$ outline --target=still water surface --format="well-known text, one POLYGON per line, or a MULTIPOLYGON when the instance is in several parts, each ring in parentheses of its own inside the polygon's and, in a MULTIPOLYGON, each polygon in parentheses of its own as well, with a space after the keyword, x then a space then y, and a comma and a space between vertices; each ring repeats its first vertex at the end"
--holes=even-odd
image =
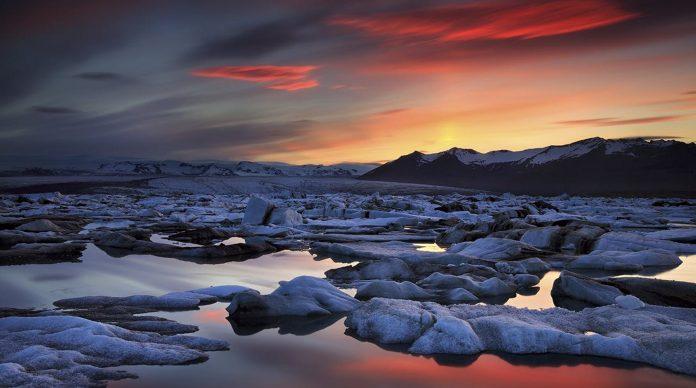
MULTIPOLYGON (((224 303, 215 303, 194 311, 158 313, 158 315, 201 327, 197 335, 229 341, 231 350, 211 353, 206 363, 182 366, 139 366, 117 368, 136 373, 141 378, 110 383, 115 387, 187 386, 208 387, 230 386, 261 387, 275 386, 296 387, 354 387, 360 385, 394 387, 426 386, 430 387, 463 386, 507 387, 511 386, 558 387, 623 387, 658 386, 696 387, 696 379, 633 363, 597 358, 551 355, 495 355, 428 357, 408 355, 398 348, 385 349, 371 343, 358 340, 346 334, 343 319, 312 326, 316 331, 299 335, 293 330, 268 329, 253 334, 246 332, 238 335, 228 320, 224 303)), ((323 276, 324 271, 345 265, 328 260, 317 261, 307 252, 279 252, 243 262, 208 265, 146 255, 132 255, 115 259, 90 244, 80 263, 67 263, 1 267, 0 272, 0 307, 51 307, 52 301, 63 298, 90 295, 123 296, 137 294, 160 294, 215 285, 236 284, 252 287, 264 293, 274 290, 279 280, 288 280, 300 275, 323 276)), ((531 308, 542 308, 554 306, 549 293, 558 272, 549 272, 543 277, 537 294, 510 299, 506 304, 531 308)), ((696 256, 691 256, 677 269, 647 275, 666 279, 695 281, 696 277, 696 256)), ((422 249, 436 249, 425 245, 422 249)))

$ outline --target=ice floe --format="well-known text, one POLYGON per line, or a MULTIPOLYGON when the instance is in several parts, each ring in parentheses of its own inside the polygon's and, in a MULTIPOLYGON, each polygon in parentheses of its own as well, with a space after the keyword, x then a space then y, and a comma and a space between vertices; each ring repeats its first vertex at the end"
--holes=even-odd
POLYGON ((241 318, 266 318, 282 316, 299 316, 328 315, 336 313, 346 313, 357 307, 360 302, 336 288, 325 280, 309 276, 301 276, 288 281, 282 281, 277 289, 268 295, 261 295, 251 292, 244 292, 236 294, 227 308, 230 316, 241 318))
POLYGON ((229 346, 224 341, 178 335, 170 336, 131 330, 74 316, 51 315, 47 316, 13 317, 0 318, 0 386, 88 386, 125 378, 134 378, 133 374, 110 368, 125 365, 177 365, 203 361, 208 358, 206 351, 223 350, 229 346))
MULTIPOLYGON (((627 309, 614 304, 575 312, 559 308, 540 310, 521 309, 507 306, 459 304, 447 307, 435 303, 375 298, 351 312, 345 322, 347 327, 360 337, 386 344, 407 344, 410 352, 424 354, 474 354, 486 351, 506 352, 519 354, 548 353, 601 356, 646 363, 678 372, 696 375, 696 316, 688 309, 651 306, 635 309, 627 309)), ((623 307, 633 307, 635 304, 622 302, 623 307)))

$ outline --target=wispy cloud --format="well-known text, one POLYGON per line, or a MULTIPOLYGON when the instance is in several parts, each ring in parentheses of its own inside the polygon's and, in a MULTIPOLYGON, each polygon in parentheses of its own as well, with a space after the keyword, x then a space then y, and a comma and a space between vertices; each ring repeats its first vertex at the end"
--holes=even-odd
POLYGON ((70 108, 57 106, 31 106, 31 111, 39 113, 50 114, 71 114, 80 113, 79 111, 70 108))
POLYGON ((315 66, 286 66, 264 65, 257 65, 253 66, 224 66, 203 68, 192 71, 191 74, 198 77, 213 78, 221 78, 261 83, 265 84, 265 88, 272 89, 290 91, 312 88, 319 85, 317 80, 309 78, 311 72, 318 68, 315 66))
POLYGON ((611 118, 603 118, 581 119, 556 122, 559 124, 573 126, 592 126, 596 127, 630 125, 641 124, 645 124, 678 120, 682 118, 682 116, 674 115, 670 115, 666 116, 653 116, 627 119, 611 118))
POLYGON ((291 80, 287 81, 278 81, 270 84, 266 87, 269 89, 292 91, 311 88, 315 87, 319 85, 318 81, 313 79, 308 79, 306 80, 301 80, 295 81, 291 80))
POLYGON ((73 75, 76 78, 92 81, 116 81, 126 79, 123 75, 117 73, 109 72, 84 72, 73 75))
POLYGON ((373 116, 378 117, 388 116, 395 115, 410 111, 410 109, 408 108, 394 108, 396 109, 391 109, 378 112, 374 113, 373 116))
POLYGON ((330 19, 329 23, 355 29, 371 35, 406 40, 415 40, 450 42, 459 41, 516 39, 530 39, 565 34, 607 26, 638 17, 640 15, 623 9, 611 0, 562 0, 553 1, 516 2, 512 1, 492 1, 459 5, 449 5, 397 12, 362 16, 341 16, 330 19))

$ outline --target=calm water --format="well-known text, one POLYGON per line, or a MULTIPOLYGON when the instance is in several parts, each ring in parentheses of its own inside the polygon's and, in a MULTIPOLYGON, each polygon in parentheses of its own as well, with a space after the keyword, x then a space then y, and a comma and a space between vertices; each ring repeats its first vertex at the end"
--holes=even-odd
MULTIPOLYGON (((120 368, 139 374, 139 379, 114 382, 110 386, 147 387, 155 385, 213 387, 232 385, 259 387, 282 385, 288 387, 354 387, 359 384, 374 386, 492 386, 577 387, 696 386, 696 379, 633 363, 596 358, 550 355, 521 356, 486 354, 470 357, 424 357, 405 354, 402 349, 384 349, 374 344, 358 340, 346 334, 343 320, 313 323, 314 332, 304 335, 293 334, 293 330, 268 329, 251 335, 238 335, 228 321, 224 303, 216 303, 194 311, 163 313, 159 315, 201 327, 198 335, 227 340, 231 345, 229 351, 210 353, 210 360, 201 364, 182 366, 141 366, 120 368)), ((272 291, 280 280, 287 280, 299 275, 323 276, 324 271, 344 265, 327 260, 317 261, 307 252, 281 252, 242 262, 211 265, 203 265, 173 259, 142 255, 113 258, 90 244, 81 263, 70 263, 1 267, 0 272, 0 307, 50 307, 55 299, 88 295, 124 296, 141 293, 154 295, 214 285, 235 284, 253 287, 264 293, 272 291)), ((540 308, 553 306, 549 292, 557 271, 544 275, 537 294, 509 299, 508 304, 523 307, 540 308)), ((696 279, 696 256, 685 258, 685 263, 677 269, 651 275, 656 277, 681 280, 696 279)), ((420 249, 437 249, 428 245, 420 249)))

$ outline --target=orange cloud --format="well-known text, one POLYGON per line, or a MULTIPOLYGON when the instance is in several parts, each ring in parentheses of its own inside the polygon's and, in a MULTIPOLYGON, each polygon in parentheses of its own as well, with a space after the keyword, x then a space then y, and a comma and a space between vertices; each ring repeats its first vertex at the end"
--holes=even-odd
POLYGON ((309 78, 310 73, 318 67, 314 66, 288 66, 259 65, 255 66, 226 66, 212 67, 195 70, 190 73, 194 76, 209 78, 222 78, 246 81, 251 82, 264 83, 266 88, 270 89, 290 91, 312 88, 319 85, 317 80, 309 78))
POLYGON ((311 88, 315 87, 319 85, 318 81, 311 79, 306 80, 290 81, 281 81, 273 83, 267 86, 268 90, 269 89, 292 91, 311 88))
POLYGON ((378 112, 373 115, 375 116, 387 116, 396 115, 410 111, 410 109, 408 108, 398 108, 394 109, 391 109, 378 112))
POLYGON ((639 15, 623 9, 610 0, 561 0, 555 1, 517 2, 503 1, 458 5, 449 5, 395 13, 388 13, 366 16, 338 17, 330 20, 331 24, 349 27, 373 35, 399 39, 420 39, 430 41, 450 42, 479 40, 530 39, 564 34, 606 26, 638 17, 639 15))

